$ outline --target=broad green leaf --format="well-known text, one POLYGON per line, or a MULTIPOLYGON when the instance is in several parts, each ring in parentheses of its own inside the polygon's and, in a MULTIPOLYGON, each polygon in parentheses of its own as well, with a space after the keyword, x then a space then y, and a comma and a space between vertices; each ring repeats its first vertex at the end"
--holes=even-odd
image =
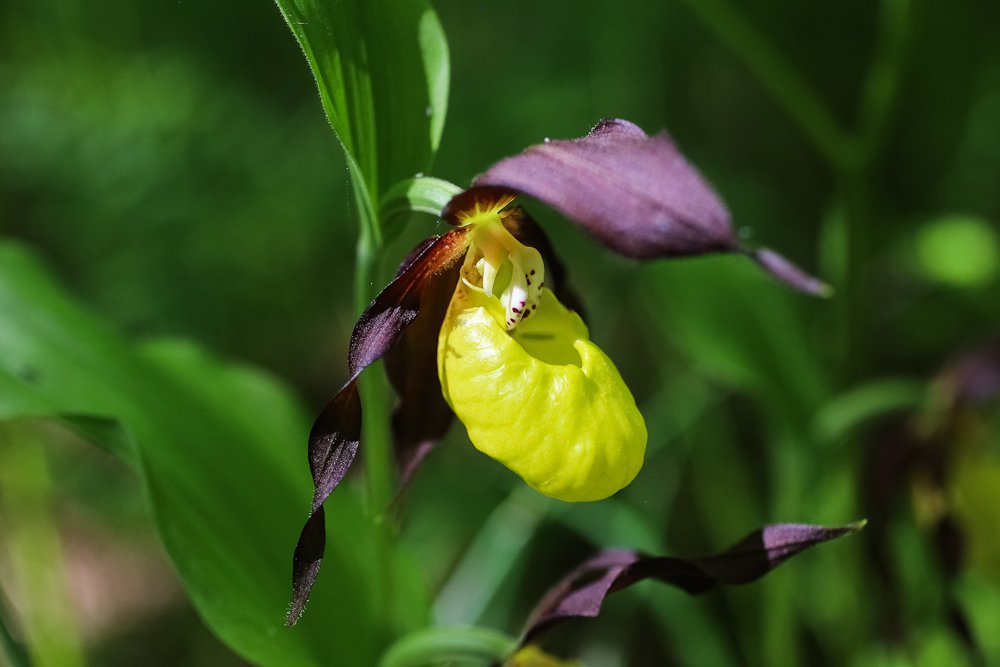
MULTIPOLYGON (((124 459, 138 462, 155 525, 199 613, 223 640, 254 664, 271 665, 372 664, 385 641, 386 623, 381 617, 369 571, 376 554, 370 527, 352 493, 337 494, 327 507, 338 538, 328 548, 326 570, 311 598, 310 613, 292 630, 282 625, 290 590, 290 556, 312 488, 303 454, 309 421, 285 388, 255 370, 223 363, 190 343, 170 341, 131 345, 66 295, 24 248, 0 242, 0 415, 3 419, 25 416, 73 417, 68 421, 88 436, 109 438, 106 444, 124 459)), ((423 619, 409 618, 410 626, 423 619)))
POLYGON ((447 104, 449 73, 447 42, 437 17, 427 0, 276 0, 278 7, 299 42, 315 76, 325 111, 345 150, 354 178, 361 178, 370 201, 374 203, 387 188, 428 168, 441 138, 447 104))

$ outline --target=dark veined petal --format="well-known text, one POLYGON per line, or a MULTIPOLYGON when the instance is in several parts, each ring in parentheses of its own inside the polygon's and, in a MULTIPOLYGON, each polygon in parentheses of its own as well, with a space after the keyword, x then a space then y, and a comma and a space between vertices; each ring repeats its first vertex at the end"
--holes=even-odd
POLYGON ((356 383, 362 371, 390 351, 403 332, 420 314, 425 286, 434 282, 433 278, 451 268, 464 254, 467 247, 467 229, 455 229, 430 242, 426 242, 409 258, 400 274, 381 292, 361 316, 352 334, 348 357, 350 378, 320 414, 311 431, 309 442, 309 461, 314 484, 314 494, 309 518, 301 534, 294 554, 292 579, 293 595, 287 618, 288 625, 293 625, 302 614, 309 593, 318 575, 325 546, 325 528, 323 503, 345 476, 357 452, 361 431, 361 405, 356 383))
POLYGON ((618 119, 602 120, 587 136, 572 140, 552 140, 529 148, 517 155, 502 160, 475 179, 470 188, 450 201, 441 215, 454 224, 470 203, 491 193, 514 192, 539 199, 577 223, 606 246, 623 255, 643 259, 691 256, 717 252, 746 252, 773 276, 795 288, 814 294, 825 292, 821 282, 811 278, 771 251, 761 256, 743 249, 733 230, 728 209, 699 172, 688 162, 665 131, 651 137, 633 123, 618 119))
POLYGON ((782 524, 766 526, 754 532, 726 551, 706 558, 684 559, 669 557, 651 557, 627 550, 610 550, 599 553, 576 569, 549 592, 536 607, 527 624, 522 641, 526 643, 557 622, 572 618, 597 617, 606 596, 640 581, 652 578, 677 587, 691 594, 700 594, 720 584, 744 584, 763 576, 789 558, 815 545, 860 530, 864 521, 842 527, 826 527, 798 524, 782 524))

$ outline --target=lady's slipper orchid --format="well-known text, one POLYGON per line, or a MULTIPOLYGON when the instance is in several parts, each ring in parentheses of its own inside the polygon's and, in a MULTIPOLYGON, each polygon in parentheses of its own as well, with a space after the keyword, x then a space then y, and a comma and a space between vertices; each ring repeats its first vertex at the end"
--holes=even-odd
POLYGON ((632 481, 641 467, 646 441, 645 423, 627 387, 609 358, 590 339, 547 238, 521 208, 510 206, 516 195, 527 195, 547 203, 620 255, 645 259, 727 252, 745 253, 778 278, 803 291, 820 294, 826 287, 771 251, 746 251, 735 237, 726 207, 664 132, 651 137, 627 120, 603 120, 584 138, 566 141, 548 141, 497 163, 448 204, 440 216, 455 228, 420 245, 361 317, 353 332, 348 357, 351 377, 318 418, 310 436, 309 457, 315 488, 311 514, 295 552, 290 623, 297 621, 319 568, 325 541, 323 502, 345 476, 359 445, 362 413, 355 381, 366 367, 385 355, 389 376, 401 400, 393 419, 397 453, 405 477, 448 428, 453 413, 465 425, 473 445, 510 468, 541 493, 567 501, 601 500, 632 481))
POLYGON ((468 250, 438 338, 437 365, 444 398, 467 428, 470 440, 480 450, 505 464, 538 491, 555 498, 568 501, 601 500, 620 490, 633 479, 641 467, 647 431, 635 402, 611 361, 589 339, 587 329, 578 315, 562 305, 546 283, 544 263, 539 251, 518 241, 504 224, 505 218, 515 218, 514 229, 524 224, 524 214, 518 209, 504 210, 514 197, 475 198, 474 205, 457 213, 457 224, 469 228, 468 250))

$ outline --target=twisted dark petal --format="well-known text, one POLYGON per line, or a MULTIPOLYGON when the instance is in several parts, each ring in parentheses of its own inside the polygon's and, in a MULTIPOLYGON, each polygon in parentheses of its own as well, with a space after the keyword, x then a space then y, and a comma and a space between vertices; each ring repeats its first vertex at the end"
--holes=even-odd
POLYGON ((789 558, 815 545, 859 530, 865 524, 858 523, 836 528, 797 524, 783 524, 767 526, 754 532, 726 551, 706 558, 684 559, 669 557, 649 557, 633 551, 611 550, 600 553, 580 566, 553 588, 536 607, 529 620, 521 642, 527 643, 547 628, 566 619, 598 616, 605 598, 612 593, 645 579, 655 579, 682 589, 691 594, 700 594, 720 584, 744 584, 761 577, 789 558))
POLYGON ((359 445, 361 429, 361 406, 356 384, 356 373, 323 410, 313 425, 309 440, 309 456, 310 468, 315 485, 311 513, 318 511, 325 500, 344 477, 351 466, 359 445))
POLYGON ((522 643, 527 644, 541 632, 560 621, 572 618, 597 617, 604 600, 613 590, 615 585, 632 566, 644 558, 640 553, 626 550, 608 550, 598 554, 578 567, 548 592, 537 605, 530 616, 523 635, 522 643))
POLYGON ((293 626, 304 612, 309 593, 317 578, 322 561, 326 541, 325 528, 325 513, 321 505, 317 510, 311 514, 302 531, 293 556, 293 587, 292 600, 286 616, 286 625, 293 626))
POLYGON ((467 246, 466 229, 456 229, 429 242, 424 242, 416 254, 412 253, 399 275, 376 298, 362 314, 352 334, 348 356, 350 378, 320 414, 311 431, 309 442, 309 461, 314 483, 314 491, 309 518, 303 529, 295 550, 292 578, 293 595, 286 622, 292 626, 302 614, 309 593, 318 574, 325 545, 325 532, 322 506, 326 499, 342 480, 353 462, 360 442, 361 426, 361 405, 356 383, 360 373, 372 363, 388 353, 404 331, 420 314, 423 289, 436 276, 447 271, 463 256, 467 246))
POLYGON ((450 426, 453 414, 443 397, 437 370, 437 345, 440 328, 459 277, 461 264, 456 262, 448 269, 431 277, 423 288, 418 316, 402 335, 396 345, 386 356, 386 371, 399 400, 392 419, 395 457, 403 486, 409 481, 423 459, 444 436, 450 426))
POLYGON ((721 554, 692 561, 697 567, 719 583, 730 584, 744 584, 759 578, 791 557, 814 545, 855 532, 864 526, 864 521, 842 527, 827 527, 804 524, 784 524, 770 525, 752 533, 735 545, 721 554))
POLYGON ((439 236, 432 236, 418 243, 408 254, 400 264, 394 277, 394 279, 401 277, 412 264, 428 249, 438 242, 439 236))
MULTIPOLYGON (((610 119, 602 121, 585 137, 573 140, 554 140, 530 147, 520 154, 500 161, 475 180, 470 191, 497 189, 516 192, 539 199, 578 223, 605 245, 623 255, 643 259, 684 256, 737 249, 739 244, 734 235, 726 207, 694 167, 690 165, 665 133, 649 137, 637 126, 625 120, 610 119)), ((458 195, 446 208, 442 216, 449 217, 461 210, 464 195, 458 195)))

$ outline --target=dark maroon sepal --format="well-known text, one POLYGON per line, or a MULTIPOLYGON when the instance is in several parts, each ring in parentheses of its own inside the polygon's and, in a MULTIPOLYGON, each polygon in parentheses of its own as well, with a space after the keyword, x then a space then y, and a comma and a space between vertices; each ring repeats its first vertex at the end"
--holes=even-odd
POLYGON ((455 262, 449 269, 433 276, 422 289, 420 314, 403 334, 396 345, 386 356, 385 361, 387 374, 399 400, 392 417, 392 426, 395 458, 400 477, 400 493, 410 480, 422 461, 445 435, 452 421, 453 414, 443 397, 437 367, 437 348, 440 329, 459 278, 461 263, 455 262))
POLYGON ((300 617, 319 571, 325 546, 325 531, 322 504, 344 478, 354 459, 360 443, 362 413, 356 382, 362 371, 391 350, 408 326, 419 317, 425 286, 434 282, 433 278, 449 270, 466 253, 468 229, 460 228, 451 231, 430 242, 425 242, 408 258, 404 269, 376 298, 362 314, 352 334, 348 356, 350 378, 320 414, 311 431, 309 442, 309 462, 314 484, 314 491, 309 518, 300 536, 293 560, 292 586, 293 594, 286 621, 288 625, 294 625, 300 617))
POLYGON ((806 273, 779 254, 767 248, 763 248, 747 252, 748 256, 775 278, 789 286, 799 291, 816 296, 825 297, 831 296, 833 292, 832 288, 822 281, 806 273))
POLYGON ((553 140, 527 148, 522 153, 502 160, 474 180, 471 187, 451 200, 441 215, 455 225, 461 213, 478 202, 497 199, 511 192, 539 199, 575 222, 606 246, 624 256, 643 259, 693 256, 718 252, 744 252, 771 274, 792 287, 813 294, 827 294, 828 288, 770 250, 746 251, 734 233, 729 210, 696 168, 688 162, 665 132, 650 136, 630 121, 605 118, 586 137, 570 140, 553 140))
MULTIPOLYGON (((572 140, 552 140, 529 148, 517 155, 502 160, 475 179, 468 193, 484 189, 514 192, 538 199, 579 224, 605 245, 623 255, 641 259, 686 256, 737 249, 739 244, 734 235, 726 207, 693 166, 688 163, 667 134, 648 136, 637 126, 625 120, 608 119, 602 121, 585 137, 572 140)), ((443 215, 450 215, 457 207, 449 204, 443 215)), ((458 198, 475 196, 464 193, 458 198)))
POLYGON ((293 587, 292 598, 286 617, 286 625, 292 627, 304 613, 309 594, 317 578, 322 561, 326 541, 325 526, 325 513, 321 505, 308 519, 300 535, 293 557, 293 587))
POLYGON ((859 530, 865 524, 861 522, 842 527, 827 527, 798 524, 782 524, 767 526, 752 533, 728 550, 710 557, 691 559, 667 557, 651 557, 629 550, 609 550, 600 553, 580 566, 553 588, 535 608, 524 631, 522 643, 528 643, 544 630, 563 620, 598 616, 604 601, 608 595, 645 579, 655 579, 682 589, 691 594, 700 594, 720 584, 744 584, 761 577, 789 558, 815 545, 859 530))

